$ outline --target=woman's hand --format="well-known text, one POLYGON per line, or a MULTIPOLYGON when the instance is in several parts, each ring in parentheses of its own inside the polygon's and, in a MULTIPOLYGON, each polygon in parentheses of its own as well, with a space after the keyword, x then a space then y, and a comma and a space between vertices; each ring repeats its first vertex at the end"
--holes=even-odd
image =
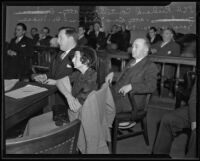
POLYGON ((78 112, 78 111, 81 107, 82 106, 78 100, 79 99, 77 99, 71 95, 67 95, 66 97, 70 108, 73 112, 78 112))
POLYGON ((112 83, 113 78, 114 74, 112 71, 111 73, 110 73, 106 76, 105 81, 107 83, 112 83))

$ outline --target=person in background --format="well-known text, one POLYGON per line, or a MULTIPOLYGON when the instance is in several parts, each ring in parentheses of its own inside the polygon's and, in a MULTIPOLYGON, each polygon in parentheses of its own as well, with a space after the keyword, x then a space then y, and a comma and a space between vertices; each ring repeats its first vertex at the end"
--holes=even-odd
MULTIPOLYGON (((180 45, 175 42, 174 39, 174 34, 175 34, 174 30, 170 28, 167 28, 163 31, 162 36, 162 41, 159 42, 155 44, 151 47, 151 53, 154 55, 170 57, 180 57, 180 45)), ((174 93, 173 88, 176 67, 174 65, 170 64, 166 64, 165 67, 164 71, 165 85, 164 92, 163 90, 164 95, 168 95, 169 97, 173 97, 174 93)), ((159 70, 161 71, 161 67, 162 66, 158 65, 159 70)))
POLYGON ((187 157, 195 158, 196 157, 196 89, 197 91, 196 84, 198 82, 195 82, 192 89, 191 96, 190 94, 189 106, 183 106, 179 108, 164 115, 161 120, 159 129, 153 148, 152 153, 155 154, 170 154, 171 147, 174 139, 177 135, 177 133, 182 131, 185 128, 190 128, 192 132, 192 137, 188 149, 187 157))
POLYGON ((111 31, 107 36, 106 41, 107 39, 106 43, 107 41, 107 49, 114 49, 114 50, 118 49, 121 41, 121 38, 119 33, 117 29, 117 25, 115 24, 114 24, 111 29, 111 31))
POLYGON ((83 46, 87 45, 88 41, 86 37, 85 36, 85 30, 84 26, 79 26, 78 29, 78 43, 77 41, 78 46, 83 46))
POLYGON ((89 28, 86 33, 86 36, 87 40, 89 36, 90 34, 90 33, 94 31, 94 27, 92 23, 91 25, 90 23, 89 28))
POLYGON ((47 27, 43 27, 43 29, 42 29, 40 34, 39 35, 39 39, 36 45, 43 46, 50 46, 50 41, 52 37, 53 36, 48 35, 50 34, 50 29, 47 27))
POLYGON ((95 24, 94 22, 94 31, 91 32, 88 38, 89 38, 88 41, 88 45, 92 47, 92 48, 96 50, 100 50, 105 49, 106 45, 106 40, 105 33, 100 31, 100 23, 96 22, 95 24))
POLYGON ((160 41, 162 41, 162 37, 158 34, 157 33, 157 29, 154 27, 150 27, 149 32, 148 31, 147 37, 150 43, 150 45, 152 45, 160 41))
MULTIPOLYGON (((132 55, 133 59, 129 62, 118 78, 116 78, 115 74, 112 72, 107 75, 104 82, 111 83, 114 79, 116 82, 111 88, 112 93, 116 108, 116 113, 126 112, 130 112, 132 108, 130 103, 128 97, 127 93, 132 92, 140 93, 147 92, 152 93, 156 90, 157 84, 157 76, 158 70, 155 64, 149 60, 148 55, 149 47, 148 40, 147 40, 143 38, 138 38, 133 42, 132 49, 132 55)), ((142 95, 136 95, 135 98, 137 104, 140 109, 136 109, 136 111, 142 111, 144 107, 145 101, 145 97, 142 95)), ((136 123, 134 122, 125 124, 129 127, 132 126, 136 123)), ((137 117, 137 113, 133 114, 137 117)), ((120 124, 120 126, 124 126, 122 125, 120 124)))
POLYGON ((58 41, 58 37, 53 37, 52 39, 51 37, 50 43, 50 47, 58 48, 59 46, 58 41))
MULTIPOLYGON (((57 39, 61 52, 55 55, 55 56, 52 61, 49 72, 46 74, 34 74, 32 75, 32 79, 38 82, 47 84, 51 85, 55 85, 56 84, 56 80, 63 78, 63 77, 71 75, 73 71, 73 66, 71 60, 74 54, 73 48, 75 48, 77 44, 77 33, 74 27, 63 27, 59 29, 58 39, 57 39)), ((57 92, 55 100, 56 100, 56 104, 65 104, 67 103, 65 99, 61 93, 59 92, 57 92)))
POLYGON ((15 32, 15 36, 11 41, 8 46, 7 54, 7 58, 8 62, 7 63, 8 67, 6 72, 4 75, 6 80, 7 79, 18 79, 26 81, 30 81, 29 80, 31 73, 31 58, 33 54, 33 44, 32 40, 25 35, 27 30, 27 28, 25 24, 23 23, 19 23, 16 25, 15 32))
POLYGON ((38 41, 39 39, 38 29, 36 27, 32 27, 34 28, 31 28, 31 32, 30 33, 34 44, 35 46, 38 41))
POLYGON ((123 51, 127 51, 127 50, 130 45, 130 41, 131 35, 130 31, 126 29, 126 24, 124 23, 122 23, 121 27, 120 36, 121 34, 120 39, 121 39, 120 42, 119 49, 123 51))

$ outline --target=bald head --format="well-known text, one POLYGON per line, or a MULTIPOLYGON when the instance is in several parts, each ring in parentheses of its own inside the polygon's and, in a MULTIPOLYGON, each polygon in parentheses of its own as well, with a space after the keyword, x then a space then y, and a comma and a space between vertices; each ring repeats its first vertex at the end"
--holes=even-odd
POLYGON ((133 42, 132 49, 132 57, 134 57, 136 59, 140 59, 148 55, 149 48, 149 44, 147 39, 143 38, 139 38, 137 39, 133 42))

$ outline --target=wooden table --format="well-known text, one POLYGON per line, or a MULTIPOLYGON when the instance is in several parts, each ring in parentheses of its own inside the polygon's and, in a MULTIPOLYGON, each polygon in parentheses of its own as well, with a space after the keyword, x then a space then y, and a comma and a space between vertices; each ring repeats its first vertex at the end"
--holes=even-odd
POLYGON ((36 113, 43 109, 43 108, 49 104, 49 100, 53 101, 49 98, 49 97, 54 94, 57 90, 56 86, 48 85, 44 85, 37 83, 32 83, 18 82, 13 89, 16 89, 24 86, 28 84, 36 85, 39 86, 47 88, 49 90, 34 95, 19 99, 15 99, 7 96, 3 97, 5 98, 3 104, 5 105, 3 106, 4 112, 5 130, 7 130, 36 113))

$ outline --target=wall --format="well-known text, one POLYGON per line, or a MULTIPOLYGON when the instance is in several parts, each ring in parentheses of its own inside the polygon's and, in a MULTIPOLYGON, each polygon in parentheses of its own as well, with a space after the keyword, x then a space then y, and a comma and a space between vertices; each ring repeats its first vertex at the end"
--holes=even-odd
POLYGON ((112 25, 115 24, 120 24, 124 22, 128 25, 128 28, 134 32, 140 31, 141 32, 146 32, 149 27, 151 26, 160 27, 164 28, 169 26, 174 28, 175 31, 183 33, 196 33, 196 2, 172 2, 170 5, 166 6, 97 6, 96 10, 100 17, 105 31, 109 31, 112 25))
POLYGON ((14 32, 16 24, 20 22, 26 24, 27 28, 27 36, 31 37, 30 36, 30 30, 32 27, 36 27, 40 30, 45 26, 49 27, 50 29, 50 35, 54 36, 58 33, 58 29, 63 26, 72 26, 77 28, 79 24, 79 6, 7 6, 6 9, 6 41, 10 42, 11 38, 15 37, 14 36, 14 32))

